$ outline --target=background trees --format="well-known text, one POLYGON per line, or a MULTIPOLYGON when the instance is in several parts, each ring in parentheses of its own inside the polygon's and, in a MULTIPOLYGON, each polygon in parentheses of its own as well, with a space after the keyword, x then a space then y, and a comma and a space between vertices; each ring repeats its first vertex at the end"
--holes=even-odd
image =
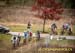
POLYGON ((37 9, 38 11, 39 16, 38 14, 39 18, 42 18, 44 20, 43 25, 43 32, 45 32, 45 24, 47 19, 54 20, 58 20, 62 17, 58 15, 62 14, 63 10, 62 5, 62 3, 58 2, 55 1, 57 0, 36 0, 35 4, 37 5, 35 5, 36 7, 37 8, 34 7, 33 6, 33 10, 35 8, 36 11, 37 9), (40 14, 41 12, 41 16, 40 14))
MULTIPOLYGON (((11 5, 9 4, 15 5, 13 4, 18 5, 30 5, 35 4, 33 3, 37 0, 0 0, 1 3, 1 1, 6 2, 6 5, 11 5)), ((74 5, 75 7, 75 0, 55 0, 57 1, 61 3, 62 3, 63 7, 66 8, 75 8, 74 5)), ((42 5, 43 4, 45 0, 43 0, 43 3, 42 0, 38 0, 38 3, 41 3, 38 5, 42 5)), ((47 0, 47 5, 45 6, 50 6, 49 3, 49 1, 47 0)), ((44 5, 45 5, 45 4, 44 3, 44 5)))
MULTIPOLYGON (((39 18, 43 19, 44 20, 44 24, 43 24, 43 32, 45 27, 45 23, 47 19, 50 19, 50 20, 59 20, 61 17, 60 15, 63 13, 63 8, 65 8, 66 9, 67 8, 67 9, 70 8, 70 9, 72 8, 73 9, 75 8, 74 6, 75 6, 74 2, 75 3, 75 1, 74 0, 0 0, 1 3, 0 4, 1 4, 2 2, 5 2, 5 6, 8 6, 8 7, 14 5, 16 6, 18 5, 18 6, 32 6, 35 3, 35 5, 32 7, 35 10, 35 9, 38 10, 38 16, 39 16, 39 18), (1 1, 3 1, 1 2, 1 1)), ((73 11, 74 13, 73 14, 75 14, 75 12, 73 11)))

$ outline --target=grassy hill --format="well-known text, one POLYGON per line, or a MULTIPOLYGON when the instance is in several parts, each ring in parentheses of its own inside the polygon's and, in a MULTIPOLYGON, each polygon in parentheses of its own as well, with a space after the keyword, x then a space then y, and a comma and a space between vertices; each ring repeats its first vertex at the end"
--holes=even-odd
MULTIPOLYGON (((20 30, 20 31, 23 31, 24 28, 28 26, 24 24, 27 24, 29 20, 33 24, 34 27, 33 27, 33 31, 35 31, 38 30, 40 28, 40 31, 42 29, 42 26, 43 26, 43 19, 39 19, 37 16, 35 16, 37 14, 37 12, 34 12, 31 10, 31 7, 24 6, 22 7, 22 6, 18 6, 16 7, 16 6, 12 6, 12 7, 4 7, 4 8, 0 8, 0 24, 9 25, 10 26, 10 25, 13 25, 12 27, 10 27, 12 29, 13 32, 14 31, 17 30, 17 31, 20 30), (17 27, 18 28, 18 30, 17 29, 15 29, 15 26, 14 25, 22 25, 23 27, 19 27, 19 26, 17 27), (36 30, 34 29, 37 28, 36 30), (37 27, 38 25, 39 27, 37 27), (14 30, 13 29, 14 28, 14 30), (18 27, 19 27, 19 28, 18 27), (22 29, 22 30, 21 30, 22 29)), ((73 20, 70 18, 71 16, 70 15, 71 15, 71 12, 70 12, 66 10, 63 13, 61 16, 63 18, 57 21, 54 21, 54 20, 46 20, 46 26, 45 27, 47 30, 46 31, 50 28, 50 26, 53 22, 56 22, 57 26, 60 28, 65 22, 69 22, 70 23, 73 20)))
MULTIPOLYGON (((0 8, 0 22, 12 22, 16 23, 14 22, 19 23, 28 23, 26 22, 30 21, 34 24, 37 23, 41 24, 39 23, 43 23, 43 20, 39 19, 39 18, 35 16, 33 16, 37 14, 37 12, 33 12, 31 9, 31 7, 23 6, 24 7, 20 6, 21 7, 17 6, 12 6, 10 7, 6 7, 0 8)), ((70 19, 67 18, 71 17, 70 15, 73 13, 66 11, 68 10, 65 10, 62 15, 62 18, 66 19, 64 21, 67 21, 67 19, 70 20, 70 19), (65 14, 66 14, 66 15, 65 16, 65 14)), ((53 22, 51 20, 47 20, 47 23, 53 22)), ((59 19, 58 23, 60 21, 59 19)))

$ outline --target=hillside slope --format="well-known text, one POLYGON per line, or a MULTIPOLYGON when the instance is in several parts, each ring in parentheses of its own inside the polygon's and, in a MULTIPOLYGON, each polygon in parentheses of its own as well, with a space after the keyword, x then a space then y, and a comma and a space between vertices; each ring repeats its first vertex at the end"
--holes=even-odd
MULTIPOLYGON (((8 7, 7 9, 7 7, 3 8, 0 8, 0 22, 2 23, 6 22, 4 23, 8 22, 13 23, 20 23, 24 24, 28 22, 29 21, 30 21, 34 24, 38 23, 36 24, 42 24, 43 22, 43 20, 38 18, 39 17, 33 16, 37 14, 37 12, 33 12, 31 9, 31 7, 25 7, 27 6, 24 7, 20 8, 22 7, 19 8, 15 7, 17 8, 12 7, 8 7)), ((58 21, 56 21, 57 24, 61 23, 62 25, 64 22, 71 21, 71 18, 68 18, 71 16, 67 15, 71 13, 69 12, 66 10, 65 10, 62 16, 62 17, 63 18, 58 21), (65 16, 65 14, 66 14, 66 15, 65 16)), ((47 20, 46 23, 49 24, 55 21, 51 20, 47 20)))

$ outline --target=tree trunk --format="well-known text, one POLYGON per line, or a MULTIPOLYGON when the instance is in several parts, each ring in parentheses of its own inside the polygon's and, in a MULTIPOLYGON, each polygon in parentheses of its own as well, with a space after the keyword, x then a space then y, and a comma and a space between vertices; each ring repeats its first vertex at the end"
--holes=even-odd
POLYGON ((44 19, 43 28, 43 32, 45 32, 45 28, 46 20, 46 16, 44 19))

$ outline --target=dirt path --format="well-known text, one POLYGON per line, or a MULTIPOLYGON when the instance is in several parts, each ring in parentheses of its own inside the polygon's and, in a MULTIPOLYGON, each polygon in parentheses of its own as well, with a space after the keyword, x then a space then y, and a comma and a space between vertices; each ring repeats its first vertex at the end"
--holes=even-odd
POLYGON ((29 53, 32 48, 33 50, 33 47, 35 47, 40 43, 35 40, 33 40, 26 45, 20 46, 22 47, 17 47, 19 48, 15 50, 14 53, 29 53))

